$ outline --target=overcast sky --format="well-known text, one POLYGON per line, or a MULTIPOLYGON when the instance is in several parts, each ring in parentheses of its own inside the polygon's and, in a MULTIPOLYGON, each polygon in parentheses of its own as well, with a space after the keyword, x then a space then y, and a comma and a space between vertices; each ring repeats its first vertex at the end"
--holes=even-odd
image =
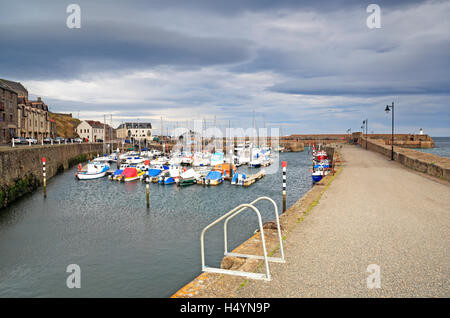
POLYGON ((185 124, 186 120, 205 119, 211 124, 216 115, 218 125, 240 127, 251 127, 254 112, 259 127, 283 127, 283 133, 344 133, 349 128, 358 132, 363 119, 369 118, 369 132, 390 133, 391 116, 384 113, 385 104, 396 103, 396 132, 417 133, 420 128, 432 136, 450 136, 450 1, 283 1, 277 0, 175 1, 8 1, 0 0, 0 77, 19 81, 27 87, 32 97, 41 96, 54 112, 71 112, 82 119, 103 119, 103 114, 113 115, 114 126, 123 121, 150 121, 159 128, 161 115, 166 122, 185 124), (367 7, 371 2, 381 6, 381 29, 371 29, 366 26, 367 7), (71 2, 81 6, 81 29, 68 29, 66 8, 71 2))

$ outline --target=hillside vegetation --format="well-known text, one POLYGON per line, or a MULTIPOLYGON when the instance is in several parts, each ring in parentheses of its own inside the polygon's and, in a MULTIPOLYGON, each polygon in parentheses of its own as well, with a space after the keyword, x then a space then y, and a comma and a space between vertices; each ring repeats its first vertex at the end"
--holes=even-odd
POLYGON ((56 123, 57 136, 60 136, 66 138, 71 138, 78 137, 78 135, 75 131, 76 128, 80 122, 80 120, 76 118, 74 118, 69 114, 50 113, 50 118, 54 120, 56 123))

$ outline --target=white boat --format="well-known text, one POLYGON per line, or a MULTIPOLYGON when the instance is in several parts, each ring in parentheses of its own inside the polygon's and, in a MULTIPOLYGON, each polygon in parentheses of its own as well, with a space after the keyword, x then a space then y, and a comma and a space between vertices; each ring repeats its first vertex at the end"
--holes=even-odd
POLYGON ((170 160, 166 157, 158 157, 158 158, 151 161, 150 163, 152 166, 161 165, 166 165, 169 161, 170 160))
POLYGON ((224 153, 222 152, 217 152, 213 154, 212 153, 210 164, 213 167, 219 164, 223 164, 224 162, 224 153))
POLYGON ((185 155, 181 158, 181 160, 180 164, 185 165, 192 165, 193 161, 193 159, 191 155, 187 154, 185 155))
POLYGON ((209 166, 211 162, 210 160, 210 156, 204 153, 195 153, 194 156, 192 165, 195 167, 198 167, 209 166))
POLYGON ((240 165, 244 165, 248 164, 251 160, 251 150, 250 148, 241 146, 241 147, 236 148, 236 156, 235 163, 240 166, 240 165))
POLYGON ((168 163, 170 165, 174 165, 181 164, 182 160, 182 158, 178 156, 174 156, 172 157, 171 157, 168 163))
POLYGON ((260 157, 258 158, 256 158, 252 160, 248 163, 249 166, 255 168, 260 168, 262 165, 262 158, 260 157))
POLYGON ((109 160, 108 161, 108 157, 104 156, 105 157, 97 157, 92 160, 93 163, 100 164, 108 164, 109 160))
POLYGON ((88 180, 100 178, 105 176, 109 168, 109 164, 96 163, 92 162, 94 163, 88 163, 86 171, 79 171, 75 176, 80 180, 88 180))
POLYGON ((132 157, 139 156, 139 153, 134 151, 130 151, 120 155, 119 158, 121 160, 126 160, 127 157, 132 157))
POLYGON ((250 167, 257 168, 261 167, 263 161, 263 157, 262 153, 260 149, 255 147, 251 149, 251 159, 248 164, 250 167))
POLYGON ((139 156, 130 156, 125 158, 125 162, 131 165, 135 165, 144 163, 146 159, 139 156))

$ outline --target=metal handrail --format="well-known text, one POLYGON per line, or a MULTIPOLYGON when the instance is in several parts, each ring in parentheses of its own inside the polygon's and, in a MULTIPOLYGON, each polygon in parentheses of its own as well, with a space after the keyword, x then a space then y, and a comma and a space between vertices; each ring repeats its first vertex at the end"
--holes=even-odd
MULTIPOLYGON (((280 225, 279 218, 278 208, 275 201, 273 199, 264 196, 257 199, 250 203, 251 206, 262 200, 266 200, 272 203, 274 207, 275 215, 277 226, 278 235, 280 247, 281 257, 268 257, 269 260, 273 262, 285 263, 285 258, 282 240, 281 229, 280 225)), ((242 209, 229 216, 224 223, 224 256, 233 256, 251 258, 258 259, 262 259, 262 256, 252 255, 246 254, 232 253, 228 252, 227 231, 227 225, 229 221, 241 212, 242 210, 247 208, 242 208, 242 209)))
POLYGON ((210 272, 224 274, 234 275, 257 279, 261 279, 265 280, 270 281, 271 279, 266 248, 261 215, 258 209, 251 204, 241 204, 213 222, 204 228, 201 234, 201 249, 202 271, 206 272, 210 272), (216 224, 232 215, 241 213, 248 208, 250 208, 257 214, 259 226, 260 227, 262 244, 264 257, 265 262, 266 274, 254 273, 224 269, 220 268, 207 267, 205 264, 204 241, 204 235, 206 231, 216 224))

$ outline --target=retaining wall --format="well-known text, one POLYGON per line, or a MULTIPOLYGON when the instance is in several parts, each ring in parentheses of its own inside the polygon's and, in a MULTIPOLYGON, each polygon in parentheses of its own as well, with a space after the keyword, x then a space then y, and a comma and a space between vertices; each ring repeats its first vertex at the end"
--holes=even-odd
POLYGON ((70 166, 89 159, 98 154, 102 154, 103 150, 103 144, 93 144, 71 144, 63 145, 25 146, 20 146, 12 148, 4 148, 0 150, 0 208, 4 207, 21 196, 36 189, 42 182, 43 178, 42 173, 42 158, 46 157, 46 175, 48 179, 65 170, 70 166))
MULTIPOLYGON (((423 173, 449 181, 450 181, 450 158, 443 157, 410 149, 394 146, 394 160, 407 167, 423 173)), ((380 153, 389 158, 391 157, 392 147, 381 142, 369 139, 367 142, 367 149, 380 153)), ((360 140, 362 149, 366 147, 366 139, 360 140)))

